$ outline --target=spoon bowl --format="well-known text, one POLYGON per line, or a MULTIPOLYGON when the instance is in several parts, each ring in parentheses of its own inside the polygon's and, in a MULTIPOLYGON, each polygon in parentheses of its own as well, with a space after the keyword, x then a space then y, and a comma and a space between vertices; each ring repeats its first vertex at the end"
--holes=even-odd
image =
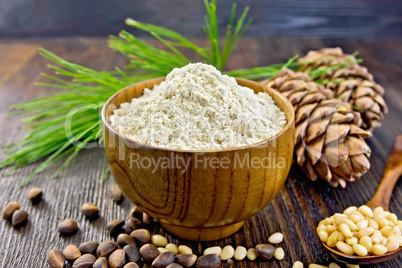
POLYGON ((388 252, 385 254, 380 256, 372 255, 368 255, 363 257, 354 255, 351 255, 345 254, 339 251, 334 248, 329 247, 329 246, 322 242, 321 242, 323 246, 330 254, 333 258, 340 262, 351 264, 365 265, 382 263, 390 260, 396 257, 401 253, 402 249, 401 247, 397 250, 396 251, 388 252))
MULTIPOLYGON (((398 135, 395 139, 392 152, 386 164, 383 176, 379 185, 373 197, 366 205, 371 208, 382 207, 384 210, 389 211, 389 204, 392 194, 393 189, 395 185, 402 173, 402 135, 398 135)), ((402 252, 402 247, 394 251, 379 256, 369 255, 363 257, 354 255, 349 255, 330 247, 325 243, 321 241, 321 243, 334 259, 344 263, 355 264, 375 264, 388 261, 398 256, 402 252)))

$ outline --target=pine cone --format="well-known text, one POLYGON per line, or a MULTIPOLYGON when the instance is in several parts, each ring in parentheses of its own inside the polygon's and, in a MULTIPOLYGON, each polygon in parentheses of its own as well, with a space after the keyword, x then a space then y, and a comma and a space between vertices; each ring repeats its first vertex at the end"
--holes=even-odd
POLYGON ((364 138, 371 137, 371 133, 360 128, 362 121, 359 113, 353 111, 349 103, 333 98, 333 92, 326 88, 311 81, 307 74, 299 72, 296 73, 288 69, 284 69, 270 81, 264 81, 260 83, 277 90, 287 97, 294 107, 296 131, 295 144, 295 160, 313 182, 319 177, 328 181, 334 187, 338 186, 345 187, 347 181, 353 181, 368 171, 370 164, 369 159, 371 151, 364 138))
MULTIPOLYGON (((363 122, 362 128, 371 131, 381 126, 384 116, 388 111, 387 106, 382 96, 384 95, 384 89, 374 81, 373 75, 368 72, 367 68, 355 63, 337 70, 330 70, 316 79, 328 82, 327 88, 333 90, 335 98, 349 102, 353 108, 361 114, 363 122)), ((300 67, 300 71, 307 72, 316 69, 320 69, 338 64, 342 62, 356 62, 356 58, 348 54, 344 54, 341 48, 327 48, 317 51, 311 51, 303 58, 298 59, 301 62, 307 62, 300 67)))

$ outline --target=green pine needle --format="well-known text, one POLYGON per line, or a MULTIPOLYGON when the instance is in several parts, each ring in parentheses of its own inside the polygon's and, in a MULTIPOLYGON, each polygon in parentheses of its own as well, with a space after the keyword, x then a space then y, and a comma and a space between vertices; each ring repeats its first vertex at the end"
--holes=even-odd
MULTIPOLYGON (((319 84, 326 85, 332 82, 334 82, 338 83, 343 81, 347 79, 339 79, 339 78, 335 80, 322 80, 321 78, 324 74, 331 73, 335 71, 352 65, 361 63, 363 60, 359 58, 357 60, 356 57, 359 53, 356 51, 350 55, 340 62, 336 64, 330 66, 315 68, 317 69, 308 69, 304 70, 310 77, 314 81, 319 84)), ((306 61, 298 62, 298 66, 302 66, 312 64, 313 64, 321 59, 317 59, 319 60, 310 61, 306 61)))

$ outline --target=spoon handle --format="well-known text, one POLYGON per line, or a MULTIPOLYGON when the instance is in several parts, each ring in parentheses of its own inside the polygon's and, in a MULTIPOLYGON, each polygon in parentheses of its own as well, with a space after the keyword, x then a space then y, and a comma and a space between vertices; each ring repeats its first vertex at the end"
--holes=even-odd
POLYGON ((366 205, 372 208, 380 206, 389 212, 389 204, 392 194, 393 189, 395 185, 402 173, 402 135, 398 135, 394 141, 393 150, 386 164, 383 176, 381 181, 374 195, 370 201, 366 205))

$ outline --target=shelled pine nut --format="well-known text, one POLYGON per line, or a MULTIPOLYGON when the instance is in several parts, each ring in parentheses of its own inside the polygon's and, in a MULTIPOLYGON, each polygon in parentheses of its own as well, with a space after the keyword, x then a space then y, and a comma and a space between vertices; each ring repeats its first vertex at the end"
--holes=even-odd
POLYGON ((249 248, 247 251, 246 255, 249 260, 252 261, 256 260, 258 256, 256 250, 253 248, 249 248))
POLYGON ((165 247, 165 248, 176 255, 178 254, 178 248, 175 244, 171 243, 168 243, 165 247))
POLYGON ((282 242, 283 240, 283 234, 279 232, 273 234, 268 238, 268 242, 271 244, 278 244, 282 242))
POLYGON ((233 257, 234 255, 235 250, 234 249, 231 245, 229 245, 225 246, 222 250, 221 255, 221 259, 223 260, 227 260, 233 257))
POLYGON ((160 247, 165 247, 168 243, 167 239, 164 236, 160 235, 156 234, 158 235, 154 235, 151 237, 151 241, 155 246, 160 247))
POLYGON ((284 251, 282 247, 279 247, 275 249, 274 257, 278 260, 283 260, 285 255, 284 251))
POLYGON ((350 207, 344 210, 343 214, 337 213, 332 216, 321 221, 317 228, 317 232, 319 239, 330 247, 335 248, 346 254, 363 256, 372 255, 380 255, 384 254, 390 250, 397 250, 402 244, 402 221, 398 220, 397 216, 393 213, 386 211, 379 207, 373 210, 364 204, 363 206, 357 207, 350 207))
POLYGON ((213 254, 217 254, 220 255, 222 251, 222 248, 219 246, 213 246, 215 247, 210 247, 205 249, 203 255, 213 254))
POLYGON ((242 260, 246 257, 247 253, 247 249, 245 247, 241 246, 237 246, 235 251, 234 252, 234 258, 237 260, 242 260))
POLYGON ((354 244, 353 247, 354 252, 358 255, 361 256, 366 256, 368 254, 368 250, 362 245, 358 244, 354 244))
POLYGON ((193 252, 191 248, 187 246, 183 245, 179 245, 178 248, 178 253, 181 254, 192 254, 193 252))

